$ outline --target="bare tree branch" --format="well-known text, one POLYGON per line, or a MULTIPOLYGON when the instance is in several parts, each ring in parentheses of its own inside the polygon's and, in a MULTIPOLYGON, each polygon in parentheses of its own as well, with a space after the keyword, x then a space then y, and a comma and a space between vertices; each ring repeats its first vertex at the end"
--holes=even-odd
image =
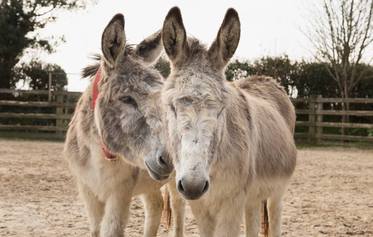
POLYGON ((314 22, 311 23, 312 31, 309 38, 314 46, 316 51, 316 58, 327 63, 328 61, 331 67, 328 71, 337 83, 342 97, 348 97, 359 82, 366 77, 366 72, 359 70, 359 66, 362 62, 369 46, 373 44, 373 0, 338 0, 323 0, 321 11, 315 17, 314 22))

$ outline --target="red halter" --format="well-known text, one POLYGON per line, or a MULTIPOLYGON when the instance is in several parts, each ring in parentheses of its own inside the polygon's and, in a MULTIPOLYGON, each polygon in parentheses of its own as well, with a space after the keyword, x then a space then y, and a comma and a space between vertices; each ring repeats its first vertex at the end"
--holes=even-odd
MULTIPOLYGON (((96 73, 95 78, 93 83, 92 94, 91 109, 94 110, 99 93, 99 89, 98 85, 102 78, 101 68, 100 66, 96 73)), ((108 160, 113 161, 117 159, 117 156, 111 153, 107 147, 102 141, 101 143, 101 148, 105 158, 108 160)))
POLYGON ((95 78, 93 84, 92 92, 92 96, 91 109, 94 110, 98 96, 99 92, 98 85, 101 80, 101 67, 99 67, 96 73, 95 78))

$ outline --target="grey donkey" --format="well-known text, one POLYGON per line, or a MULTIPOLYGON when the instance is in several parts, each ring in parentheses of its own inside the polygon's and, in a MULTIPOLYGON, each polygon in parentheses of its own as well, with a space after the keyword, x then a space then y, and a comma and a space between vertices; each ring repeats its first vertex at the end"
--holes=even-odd
MULTIPOLYGON (((113 18, 105 29, 102 36, 102 53, 97 64, 87 67, 83 72, 83 76, 90 77, 96 75, 95 79, 82 95, 78 103, 67 133, 64 149, 64 155, 69 164, 70 169, 76 179, 80 194, 85 203, 90 225, 90 232, 92 237, 121 237, 129 215, 129 209, 131 198, 136 195, 142 195, 145 206, 146 215, 144 236, 155 236, 159 227, 163 204, 160 187, 168 181, 158 182, 152 179, 165 180, 172 169, 172 164, 168 163, 167 153, 165 151, 161 135, 162 125, 161 119, 160 94, 163 83, 163 77, 149 65, 155 61, 163 50, 160 32, 155 33, 136 46, 126 45, 123 15, 119 14, 113 18), (151 178, 145 169, 145 161, 168 175, 159 175, 153 172, 151 178)), ((182 236, 182 224, 183 217, 181 216, 175 223, 181 223, 174 236, 182 236)), ((183 209, 173 206, 174 212, 183 209)))
POLYGON ((262 201, 266 200, 268 206, 269 228, 269 237, 280 237, 282 198, 296 165, 296 156, 297 152, 293 137, 295 118, 294 109, 283 88, 270 78, 256 76, 231 83, 226 80, 224 74, 225 68, 238 46, 240 35, 240 23, 238 13, 233 9, 228 10, 215 40, 208 49, 197 40, 187 37, 179 8, 175 7, 170 10, 164 22, 162 36, 165 51, 172 63, 171 73, 162 89, 162 100, 168 147, 176 173, 176 187, 188 202, 197 221, 201 235, 205 237, 234 237, 239 236, 241 220, 245 217, 246 225, 246 236, 258 236, 260 209, 262 201))

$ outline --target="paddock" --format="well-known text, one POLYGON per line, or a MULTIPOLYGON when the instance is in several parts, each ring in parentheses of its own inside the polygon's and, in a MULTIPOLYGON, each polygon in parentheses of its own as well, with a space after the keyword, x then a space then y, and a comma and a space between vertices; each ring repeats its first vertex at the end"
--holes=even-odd
MULTIPOLYGON (((299 149, 297 168, 285 197, 282 228, 284 236, 373 236, 373 149, 333 147, 303 147, 299 149)), ((15 237, 36 236, 40 237, 59 236, 79 237, 89 235, 87 219, 82 201, 78 197, 75 183, 61 154, 63 143, 59 142, 12 140, 0 139, 0 236, 15 237)), ((142 236, 144 216, 140 201, 135 198, 131 206, 130 221, 126 229, 126 236, 137 237, 142 236)), ((199 236, 196 225, 189 209, 187 209, 186 228, 186 236, 199 236)), ((167 236, 166 229, 162 226, 159 232, 159 236, 167 236)))

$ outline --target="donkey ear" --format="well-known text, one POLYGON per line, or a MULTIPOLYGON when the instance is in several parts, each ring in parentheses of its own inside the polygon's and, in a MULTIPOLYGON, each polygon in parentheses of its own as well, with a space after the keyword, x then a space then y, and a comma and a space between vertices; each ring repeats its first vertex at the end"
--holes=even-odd
POLYGON ((180 10, 178 7, 173 7, 168 13, 166 17, 163 25, 162 36, 163 45, 166 52, 171 61, 174 65, 178 65, 182 63, 187 57, 189 46, 188 48, 187 37, 180 10))
POLYGON ((140 43, 136 46, 136 48, 135 53, 140 57, 141 57, 146 64, 151 64, 156 61, 159 57, 162 51, 161 33, 161 29, 145 39, 140 43))
POLYGON ((112 66, 114 66, 116 60, 120 54, 124 52, 126 38, 125 40, 124 24, 125 26, 124 16, 121 14, 116 14, 112 19, 107 26, 104 31, 102 37, 101 45, 103 54, 106 61, 112 66))
POLYGON ((220 69, 225 67, 228 62, 234 54, 237 48, 239 42, 240 36, 240 22, 238 14, 234 9, 230 8, 226 13, 225 17, 215 40, 208 51, 210 59, 216 66, 216 67, 220 69))

